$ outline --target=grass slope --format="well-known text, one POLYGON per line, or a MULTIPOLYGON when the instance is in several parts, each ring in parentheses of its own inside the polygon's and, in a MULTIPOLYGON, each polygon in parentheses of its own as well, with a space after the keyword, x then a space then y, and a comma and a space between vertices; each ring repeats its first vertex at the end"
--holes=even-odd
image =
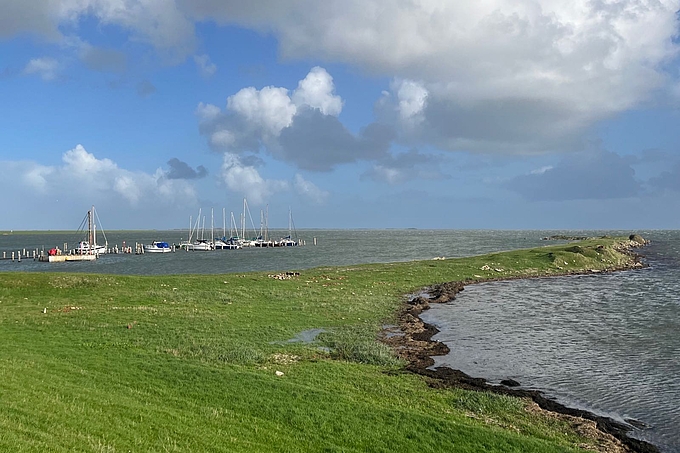
POLYGON ((590 269, 609 269, 630 265, 630 257, 617 251, 622 240, 598 239, 578 243, 458 259, 311 269, 283 281, 261 273, 219 275, 142 277, 70 274, 0 274, 0 451, 89 451, 96 452, 159 451, 343 451, 570 452, 586 442, 561 421, 527 411, 525 401, 491 394, 429 388, 425 379, 401 371, 403 365, 375 337, 383 324, 392 322, 405 294, 435 282, 559 274, 590 269), (314 344, 290 342, 301 331, 320 328, 325 331, 314 344))

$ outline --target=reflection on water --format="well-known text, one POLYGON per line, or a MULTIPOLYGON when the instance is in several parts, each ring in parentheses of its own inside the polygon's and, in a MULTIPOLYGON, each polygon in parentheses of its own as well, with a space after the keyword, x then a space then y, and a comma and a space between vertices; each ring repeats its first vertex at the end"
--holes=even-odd
POLYGON ((651 268, 603 275, 553 278, 488 283, 468 286, 451 304, 434 306, 422 316, 425 321, 436 325, 442 331, 434 338, 446 343, 452 351, 447 356, 435 358, 437 366, 448 366, 496 383, 509 376, 526 387, 540 389, 569 405, 583 408, 619 419, 635 419, 651 425, 651 429, 635 431, 634 436, 653 442, 669 452, 680 452, 680 305, 680 232, 655 233, 654 243, 643 251, 651 268))

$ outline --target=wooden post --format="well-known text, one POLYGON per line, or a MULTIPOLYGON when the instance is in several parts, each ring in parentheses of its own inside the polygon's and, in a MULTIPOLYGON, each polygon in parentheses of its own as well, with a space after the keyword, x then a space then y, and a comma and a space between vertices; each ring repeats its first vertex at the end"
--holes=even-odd
POLYGON ((21 262, 21 251, 17 251, 18 257, 18 262, 21 262))
POLYGON ((11 256, 11 260, 14 261, 14 252, 12 252, 11 256))
POLYGON ((315 237, 314 236, 313 241, 313 242, 316 247, 317 243, 317 238, 315 237))

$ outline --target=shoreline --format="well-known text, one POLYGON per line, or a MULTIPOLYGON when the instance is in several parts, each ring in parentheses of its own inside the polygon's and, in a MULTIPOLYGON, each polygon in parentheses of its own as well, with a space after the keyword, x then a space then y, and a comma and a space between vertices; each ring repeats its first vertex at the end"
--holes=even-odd
POLYGON ((601 452, 661 453, 658 447, 648 442, 630 437, 628 433, 634 429, 633 423, 626 424, 605 416, 601 416, 585 410, 569 407, 549 398, 541 391, 514 388, 521 385, 510 379, 502 381, 500 385, 489 384, 486 379, 472 377, 461 371, 446 367, 429 368, 435 364, 433 357, 449 354, 450 349, 443 343, 431 339, 439 331, 435 326, 422 321, 419 314, 430 308, 430 304, 452 302, 460 291, 464 290, 465 285, 497 281, 595 274, 637 269, 646 267, 641 261, 641 256, 632 250, 645 245, 649 242, 636 235, 631 235, 630 240, 621 251, 629 256, 630 260, 626 265, 613 267, 602 271, 598 270, 569 271, 547 275, 518 276, 485 278, 466 281, 452 281, 433 285, 407 297, 398 314, 398 325, 394 330, 386 329, 381 334, 381 341, 390 346, 395 353, 407 362, 405 370, 429 378, 429 385, 434 388, 461 388, 466 390, 483 391, 532 400, 538 410, 562 418, 570 422, 576 431, 596 441, 601 452))

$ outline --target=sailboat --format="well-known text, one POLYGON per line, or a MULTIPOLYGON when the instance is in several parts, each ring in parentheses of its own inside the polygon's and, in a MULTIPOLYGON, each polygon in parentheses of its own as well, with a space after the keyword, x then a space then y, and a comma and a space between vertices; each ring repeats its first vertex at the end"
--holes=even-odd
POLYGON ((292 216, 292 211, 289 207, 289 222, 288 235, 279 241, 278 240, 278 245, 284 247, 294 246, 298 246, 299 242, 297 238, 297 233, 295 230, 294 224, 292 216), (293 232, 295 232, 295 239, 293 239, 293 232))
POLYGON ((103 228, 101 231, 104 238, 105 245, 97 245, 97 235, 95 218, 101 223, 93 205, 91 209, 87 212, 86 217, 81 224, 81 229, 86 221, 87 223, 87 239, 81 240, 73 251, 74 254, 83 255, 98 255, 107 253, 108 247, 108 243, 103 228))
POLYGON ((189 238, 187 241, 183 241, 179 244, 180 249, 185 249, 189 251, 208 251, 213 250, 213 245, 211 241, 203 238, 205 227, 205 216, 203 216, 203 226, 201 230, 201 237, 199 240, 198 235, 201 218, 201 210, 199 207, 199 212, 195 223, 192 227, 192 219, 190 215, 189 238), (196 239, 192 240, 195 233, 196 239))
POLYGON ((223 207, 223 234, 222 238, 215 238, 213 242, 215 250, 232 250, 241 248, 239 241, 238 234, 234 235, 234 230, 238 231, 237 226, 236 228, 233 212, 231 212, 230 237, 227 239, 226 232, 226 213, 223 207))

